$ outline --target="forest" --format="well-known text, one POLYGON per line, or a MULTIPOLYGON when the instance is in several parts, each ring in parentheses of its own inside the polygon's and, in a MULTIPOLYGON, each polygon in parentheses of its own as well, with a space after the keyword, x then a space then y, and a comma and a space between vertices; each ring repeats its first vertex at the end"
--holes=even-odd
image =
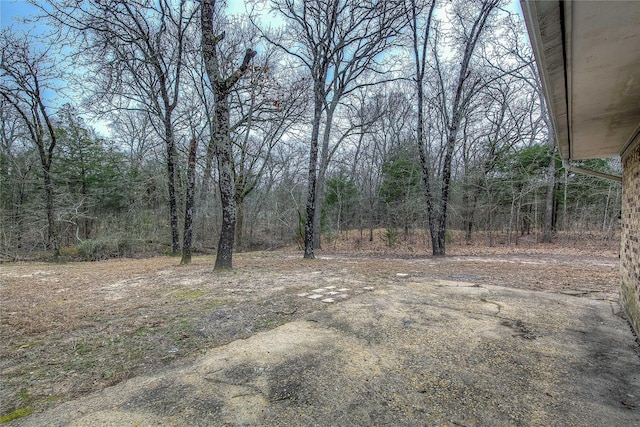
MULTIPOLYGON (((615 235, 619 228, 621 184, 567 171, 557 153, 536 65, 516 3, 500 0, 397 0, 380 2, 356 0, 245 0, 242 11, 223 1, 117 0, 33 0, 38 13, 0 31, 0 259, 61 258, 89 260, 163 253, 190 261, 192 252, 217 253, 215 269, 231 269, 233 252, 298 246, 303 257, 314 258, 314 251, 345 235, 357 242, 379 239, 390 247, 420 232, 433 255, 444 256, 453 229, 467 242, 501 235, 514 246, 522 235, 533 235, 539 242, 552 242, 559 233, 615 235)), ((620 174, 619 159, 579 161, 579 166, 611 174, 620 174)))

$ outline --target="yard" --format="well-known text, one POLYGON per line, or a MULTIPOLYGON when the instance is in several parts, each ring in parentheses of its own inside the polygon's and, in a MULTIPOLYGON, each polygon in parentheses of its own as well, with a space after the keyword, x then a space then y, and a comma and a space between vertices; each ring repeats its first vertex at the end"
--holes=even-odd
POLYGON ((190 266, 178 266, 178 258, 121 259, 98 262, 55 264, 36 262, 8 263, 0 267, 1 322, 0 373, 2 380, 0 392, 0 415, 21 414, 57 404, 110 386, 132 377, 156 372, 169 365, 186 364, 208 350, 276 327, 330 307, 332 303, 310 298, 316 288, 336 289, 336 298, 350 298, 397 283, 407 277, 467 282, 477 285, 496 285, 545 292, 563 293, 577 297, 618 301, 618 254, 616 245, 587 245, 583 242, 545 245, 523 242, 518 246, 483 247, 451 244, 446 258, 434 258, 400 247, 393 249, 368 248, 356 250, 338 245, 319 253, 318 259, 309 261, 293 250, 236 254, 232 272, 213 273, 213 256, 197 256, 190 266))

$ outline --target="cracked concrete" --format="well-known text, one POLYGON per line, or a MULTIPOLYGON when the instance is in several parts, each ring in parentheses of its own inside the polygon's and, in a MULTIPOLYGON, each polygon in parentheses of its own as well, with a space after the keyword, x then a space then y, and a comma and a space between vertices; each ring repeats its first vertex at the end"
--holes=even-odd
POLYGON ((640 426, 640 361, 638 346, 625 320, 618 316, 613 303, 570 296, 448 281, 405 277, 383 288, 373 289, 330 304, 317 303, 321 309, 299 320, 214 349, 195 362, 144 377, 138 377, 96 393, 11 423, 17 426, 149 426, 156 425, 191 426, 231 425, 244 426, 386 425, 403 426, 459 425, 468 426, 640 426))

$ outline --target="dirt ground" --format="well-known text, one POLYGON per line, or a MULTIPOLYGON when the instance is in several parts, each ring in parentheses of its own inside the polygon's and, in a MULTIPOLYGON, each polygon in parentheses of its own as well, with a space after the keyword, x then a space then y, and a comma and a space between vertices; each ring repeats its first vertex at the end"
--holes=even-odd
POLYGON ((294 250, 236 254, 233 272, 213 273, 213 256, 196 257, 190 266, 179 266, 177 258, 126 259, 89 263, 9 263, 0 265, 0 378, 0 416, 11 417, 45 409, 116 384, 130 378, 155 372, 169 365, 176 367, 187 364, 210 349, 269 330, 327 309, 333 303, 301 297, 315 287, 349 288, 349 295, 336 293, 336 298, 347 298, 384 288, 408 275, 413 278, 436 279, 565 294, 583 298, 617 301, 619 273, 617 249, 613 248, 593 248, 532 244, 515 247, 480 248, 475 246, 451 245, 447 258, 434 258, 409 250, 379 249, 353 252, 350 248, 336 246, 320 252, 317 260, 305 260, 294 250))

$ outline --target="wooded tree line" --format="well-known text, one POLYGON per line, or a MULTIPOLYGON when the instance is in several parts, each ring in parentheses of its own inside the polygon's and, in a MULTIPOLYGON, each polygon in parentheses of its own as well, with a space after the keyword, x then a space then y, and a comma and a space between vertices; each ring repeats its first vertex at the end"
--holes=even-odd
MULTIPOLYGON (((0 249, 4 258, 31 251, 73 252, 89 260, 161 248, 189 262, 191 249, 218 250, 216 269, 232 268, 232 251, 276 247, 297 242, 308 258, 325 241, 345 230, 359 230, 361 238, 382 238, 374 232, 380 228, 389 244, 418 230, 428 230, 433 254, 444 255, 448 229, 461 229, 469 242, 477 232, 506 233, 515 243, 521 234, 537 234, 548 242, 557 230, 614 232, 618 226, 621 185, 567 172, 557 157, 533 57, 519 17, 500 0, 402 0, 379 2, 344 0, 292 0, 248 1, 246 14, 225 15, 225 4, 216 1, 50 0, 36 3, 47 29, 32 33, 4 27, 1 34, 0 127, 0 249)), ((619 172, 618 161, 585 161, 583 166, 609 173, 619 172)))

